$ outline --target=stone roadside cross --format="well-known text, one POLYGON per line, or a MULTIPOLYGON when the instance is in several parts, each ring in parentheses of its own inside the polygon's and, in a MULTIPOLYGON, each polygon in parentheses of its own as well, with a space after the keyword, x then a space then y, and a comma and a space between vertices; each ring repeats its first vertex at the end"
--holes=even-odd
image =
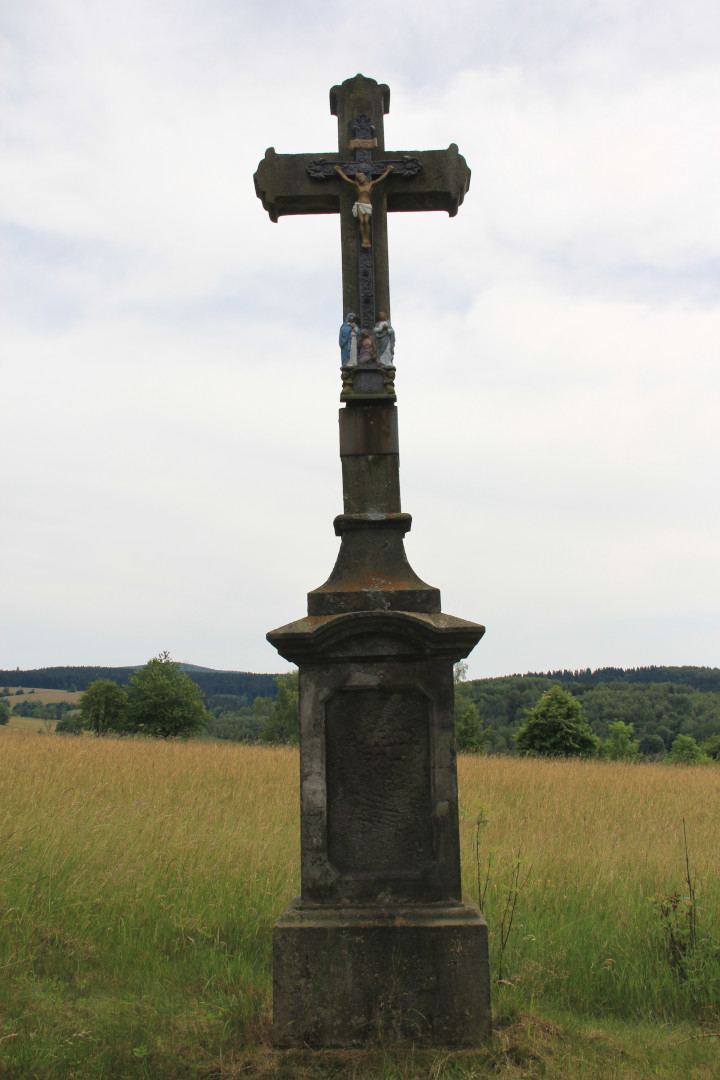
POLYGON ((359 75, 330 91, 331 110, 339 119, 339 153, 279 155, 269 149, 255 174, 256 191, 273 221, 284 214, 340 213, 342 238, 343 316, 360 313, 358 363, 343 365, 339 434, 344 506, 333 525, 342 543, 328 581, 307 593, 307 615, 269 632, 267 638, 299 671, 301 892, 278 918, 273 930, 273 1037, 277 1045, 323 1047, 428 1041, 443 1045, 473 1045, 490 1026, 488 927, 479 910, 461 891, 458 794, 455 749, 453 664, 467 655, 484 634, 483 626, 442 612, 440 591, 417 577, 405 554, 403 539, 412 523, 400 500, 398 420, 393 366, 359 359, 380 313, 390 314, 387 247, 387 211, 447 210, 453 216, 467 191, 470 171, 455 145, 444 151, 385 154, 382 119, 389 106, 389 88, 359 75))
POLYGON ((445 150, 385 153, 383 117, 389 110, 390 87, 358 74, 330 90, 330 110, 338 119, 338 153, 315 154, 279 154, 269 147, 254 176, 256 192, 273 223, 285 215, 340 213, 343 293, 343 319, 350 310, 359 314, 359 326, 370 331, 380 311, 390 312, 387 230, 387 212, 444 210, 454 217, 469 187, 470 169, 454 143, 445 150), (371 246, 363 248, 352 206, 356 201, 355 183, 345 184, 335 169, 336 164, 352 182, 362 171, 370 182, 380 180, 389 165, 393 171, 372 191, 371 246))

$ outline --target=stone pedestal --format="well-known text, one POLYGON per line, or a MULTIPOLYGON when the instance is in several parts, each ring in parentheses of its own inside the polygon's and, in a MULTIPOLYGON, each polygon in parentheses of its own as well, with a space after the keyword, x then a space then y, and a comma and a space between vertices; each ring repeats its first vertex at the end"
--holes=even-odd
POLYGON ((274 929, 274 1038, 277 1045, 354 1046, 377 1040, 471 1046, 490 1026, 487 925, 475 905, 462 901, 455 746, 453 664, 469 654, 485 628, 440 612, 440 591, 420 580, 409 565, 402 542, 412 520, 400 507, 397 413, 392 399, 363 395, 340 410, 340 445, 343 474, 344 513, 334 521, 342 545, 329 581, 308 595, 308 616, 269 633, 268 640, 299 669, 302 893, 281 916, 274 929))
POLYGON ((313 906, 296 901, 283 912, 275 927, 273 939, 274 1040, 280 1047, 304 1044, 314 1047, 362 1046, 374 1041, 388 1043, 428 1042, 437 1045, 473 1045, 488 1026, 490 1007, 487 949, 487 928, 473 904, 399 905, 367 905, 360 907, 313 906))

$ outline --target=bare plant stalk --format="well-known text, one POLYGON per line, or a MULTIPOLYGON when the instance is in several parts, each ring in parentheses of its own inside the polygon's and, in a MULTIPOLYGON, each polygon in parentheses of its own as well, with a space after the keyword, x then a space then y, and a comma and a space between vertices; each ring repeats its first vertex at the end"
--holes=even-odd
POLYGON ((476 877, 478 892, 478 901, 481 912, 484 914, 484 908, 485 898, 489 884, 492 856, 488 855, 487 867, 484 882, 481 877, 480 862, 480 843, 481 831, 488 823, 489 818, 484 808, 480 808, 475 821, 476 829, 474 844, 475 859, 476 865, 476 877))
POLYGON ((720 1038, 720 1032, 709 1032, 707 1033, 699 1033, 692 1035, 673 1043, 667 1045, 671 1047, 675 1047, 691 1041, 708 1038, 720 1038))
POLYGON ((689 906, 688 918, 690 935, 690 945, 694 948, 696 944, 696 932, 697 928, 696 919, 696 902, 695 881, 692 877, 690 869, 685 817, 683 815, 683 831, 686 867, 686 880, 688 888, 689 906))
POLYGON ((479 856, 477 860, 478 886, 479 906, 482 913, 485 914, 485 899, 489 884, 492 862, 492 856, 491 853, 488 857, 484 881, 481 883, 479 863, 479 856))
POLYGON ((519 894, 528 882, 532 866, 528 867, 527 873, 521 884, 519 882, 521 866, 521 849, 520 847, 511 875, 510 885, 506 899, 500 926, 500 950, 498 976, 498 982, 502 982, 504 953, 510 937, 514 915, 519 894))

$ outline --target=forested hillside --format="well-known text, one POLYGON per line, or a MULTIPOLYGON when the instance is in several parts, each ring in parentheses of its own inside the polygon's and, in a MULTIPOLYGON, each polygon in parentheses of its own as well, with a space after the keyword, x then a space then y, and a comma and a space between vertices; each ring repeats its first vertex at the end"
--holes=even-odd
POLYGON ((492 752, 512 751, 514 737, 528 709, 533 707, 551 686, 559 684, 581 702, 594 733, 601 739, 607 739, 610 724, 618 720, 633 725, 633 738, 641 740, 646 736, 659 736, 668 750, 678 734, 690 735, 699 743, 720 731, 720 668, 684 666, 629 669, 607 669, 535 673, 461 683, 457 689, 460 702, 476 704, 481 724, 487 731, 486 749, 492 752))
MULTIPOLYGON (((691 736, 699 745, 720 734, 720 668, 683 666, 627 669, 567 670, 459 682, 456 686, 456 713, 459 749, 481 749, 497 753, 514 752, 515 736, 527 714, 551 686, 559 684, 581 703, 593 733, 601 740, 609 738, 610 726, 618 721, 630 726, 642 756, 659 756, 669 750, 678 735, 691 736)), ((210 735, 234 741, 286 741, 297 739, 297 681, 294 675, 278 677, 268 674, 222 671, 180 664, 205 695, 210 735)), ((124 686, 137 668, 57 667, 22 671, 0 671, 0 691, 12 702, 12 687, 29 687, 84 691, 93 681, 105 678, 124 686)), ((57 705, 52 715, 61 719, 57 705)), ((28 710, 26 704, 13 711, 28 710)), ((37 716, 42 719, 39 702, 37 716)))
MULTIPOLYGON (((130 677, 141 665, 123 667, 103 667, 95 666, 51 667, 27 670, 0 671, 0 687, 27 687, 60 689, 70 691, 81 691, 86 689, 90 683, 100 679, 108 679, 120 685, 127 685, 130 677)), ((256 696, 267 696, 274 698, 278 693, 273 674, 260 674, 238 671, 220 671, 188 664, 180 664, 180 669, 187 672, 206 695, 229 694, 243 698, 247 704, 252 704, 256 696)))
POLYGON ((542 673, 529 673, 521 678, 548 678, 574 693, 577 688, 594 686, 600 683, 610 683, 619 682, 639 684, 662 683, 670 683, 689 686, 703 691, 720 691, 720 668, 714 667, 676 666, 650 666, 638 668, 623 669, 608 667, 598 669, 560 670, 542 673))

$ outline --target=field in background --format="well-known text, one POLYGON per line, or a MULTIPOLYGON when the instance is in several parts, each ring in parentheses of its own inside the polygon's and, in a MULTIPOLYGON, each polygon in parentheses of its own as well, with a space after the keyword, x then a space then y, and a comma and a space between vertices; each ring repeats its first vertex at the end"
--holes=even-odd
POLYGON ((0 1076, 11 1078, 60 1078, 233 1076, 340 1077, 607 1077, 716 1077, 720 1048, 711 1038, 672 1045, 688 1035, 720 1030, 720 873, 720 769, 460 757, 464 888, 477 898, 479 879, 490 928, 496 1037, 479 1052, 420 1054, 278 1054, 269 1048, 272 922, 299 888, 298 767, 296 750, 221 744, 27 736, 0 728, 0 1076), (696 890, 696 941, 689 939, 683 818, 696 890), (507 943, 503 949, 501 928, 517 885, 518 896, 507 943))
POLYGON ((41 688, 33 689, 22 688, 22 694, 17 694, 17 688, 10 688, 10 695, 1 699, 11 705, 25 701, 34 702, 39 701, 45 704, 49 703, 62 702, 76 703, 81 696, 81 692, 72 692, 56 689, 45 689, 41 688))
MULTIPOLYGON (((12 708, 24 702, 33 703, 38 701, 44 704, 63 702, 75 704, 81 696, 81 692, 71 692, 54 689, 33 689, 23 688, 22 693, 17 693, 17 688, 10 688, 10 695, 0 698, 12 708)), ((47 720, 19 715, 12 715, 9 720, 7 725, 9 729, 24 732, 49 734, 55 732, 56 720, 47 720)))
POLYGON ((17 716, 12 714, 6 726, 8 730, 32 734, 51 734, 55 732, 56 720, 46 720, 35 717, 17 716))

